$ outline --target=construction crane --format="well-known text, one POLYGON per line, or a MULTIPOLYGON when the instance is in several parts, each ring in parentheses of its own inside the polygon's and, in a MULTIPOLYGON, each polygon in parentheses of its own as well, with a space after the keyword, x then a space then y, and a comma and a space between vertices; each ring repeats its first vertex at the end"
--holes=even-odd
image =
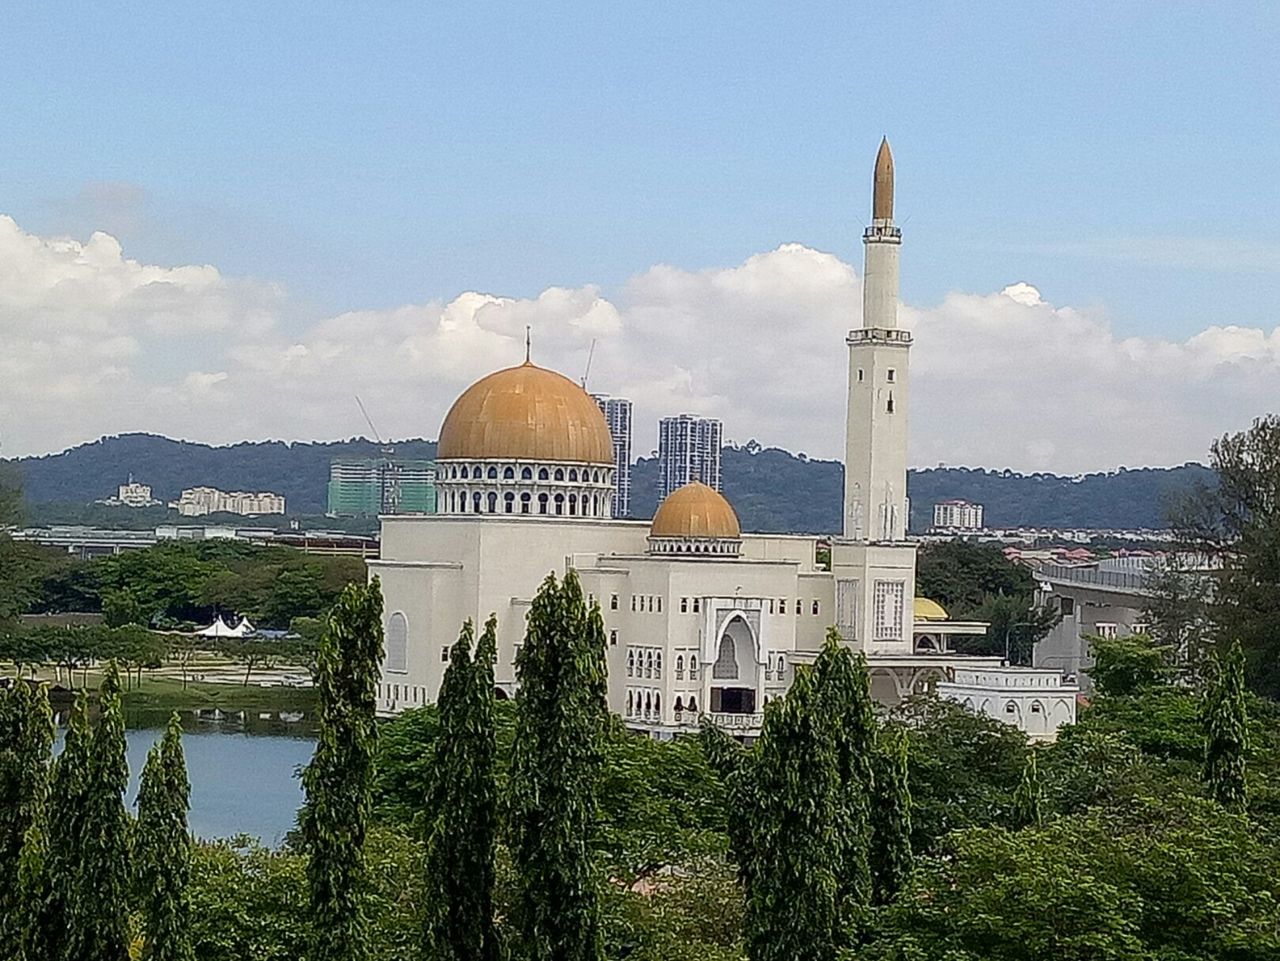
POLYGON ((590 345, 589 352, 583 376, 580 382, 581 387, 586 391, 588 380, 597 340, 593 338, 590 345))
POLYGON ((391 457, 394 453, 394 447, 384 443, 365 406, 359 396, 355 395, 356 402, 374 437, 380 448, 380 452, 386 456, 391 457))

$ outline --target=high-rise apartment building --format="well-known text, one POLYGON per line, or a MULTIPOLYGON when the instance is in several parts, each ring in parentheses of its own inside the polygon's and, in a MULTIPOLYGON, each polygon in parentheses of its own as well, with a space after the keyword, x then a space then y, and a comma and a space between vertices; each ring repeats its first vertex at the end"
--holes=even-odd
POLYGON ((622 518, 630 516, 631 475, 632 471, 631 449, 632 429, 632 404, 630 400, 612 397, 602 394, 592 394, 604 415, 612 437, 615 465, 615 496, 613 504, 613 517, 622 518))
POLYGON ((933 510, 933 528, 938 529, 974 531, 984 529, 984 505, 968 502, 962 499, 952 499, 934 504, 933 510))
POLYGON ((197 487, 183 490, 179 499, 168 504, 183 516, 203 516, 211 514, 226 513, 250 516, 286 513, 285 499, 282 495, 270 492, 248 492, 240 491, 226 492, 210 487, 197 487))
POLYGON ((381 514, 435 513, 435 472, 434 461, 384 458, 339 458, 332 461, 328 486, 327 513, 331 516, 375 516, 381 514))
POLYGON ((662 418, 659 425, 659 503, 671 492, 692 481, 698 481, 717 490, 721 489, 721 446, 722 426, 720 420, 697 417, 689 414, 682 414, 677 416, 662 418))

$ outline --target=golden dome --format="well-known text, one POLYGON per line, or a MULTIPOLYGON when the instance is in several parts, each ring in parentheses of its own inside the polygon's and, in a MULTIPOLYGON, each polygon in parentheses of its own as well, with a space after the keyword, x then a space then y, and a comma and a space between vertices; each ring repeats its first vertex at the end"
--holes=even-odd
POLYGON ((949 619, 947 611, 938 603, 930 599, 922 597, 915 597, 913 604, 914 621, 945 621, 949 619))
POLYGON ((441 459, 517 459, 539 461, 565 461, 612 466, 614 460, 612 438, 605 419, 594 399, 575 383, 560 374, 526 362, 520 366, 500 370, 477 381, 461 394, 445 417, 439 436, 437 457, 441 459))
POLYGON ((696 481, 685 485, 673 492, 662 502, 651 523, 650 535, 654 537, 680 537, 737 539, 741 537, 739 521, 731 505, 720 493, 705 484, 696 481))

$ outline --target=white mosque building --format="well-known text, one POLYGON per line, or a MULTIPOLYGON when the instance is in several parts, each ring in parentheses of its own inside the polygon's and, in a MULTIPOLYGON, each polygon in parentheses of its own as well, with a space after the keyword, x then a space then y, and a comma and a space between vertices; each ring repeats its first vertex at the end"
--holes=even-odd
POLYGON ((496 680, 502 697, 515 692, 514 664, 532 597, 549 571, 576 570, 584 588, 601 606, 608 638, 609 705, 630 727, 662 737, 695 727, 703 715, 747 738, 759 732, 765 703, 786 693, 797 667, 815 659, 833 623, 846 643, 868 656, 874 698, 887 705, 931 687, 1041 737, 1075 718, 1075 691, 1053 671, 1002 667, 1001 660, 948 654, 949 637, 985 633, 986 624, 951 621, 939 605, 914 595, 916 544, 907 539, 907 430, 911 333, 897 325, 900 230, 893 222, 894 163, 887 142, 882 142, 875 166, 872 223, 864 233, 863 326, 848 333, 849 367, 843 536, 832 541, 829 570, 818 565, 816 537, 743 533, 731 504, 715 490, 695 481, 665 498, 652 522, 612 518, 615 467, 611 434, 595 400, 572 380, 529 362, 490 374, 469 387, 451 407, 440 430, 436 468, 437 514, 383 517, 380 560, 369 563, 384 588, 386 647, 377 707, 384 715, 432 702, 438 695, 450 650, 464 620, 498 617, 496 680))

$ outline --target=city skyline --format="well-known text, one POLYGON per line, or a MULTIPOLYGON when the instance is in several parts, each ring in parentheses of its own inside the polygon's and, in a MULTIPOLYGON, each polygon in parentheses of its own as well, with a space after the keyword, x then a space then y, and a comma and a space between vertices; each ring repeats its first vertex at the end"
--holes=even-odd
POLYGON ((396 10, 376 18, 321 13, 304 23, 288 10, 177 5, 160 16, 167 44, 153 44, 104 12, 43 8, 18 17, 1 75, 13 107, 0 157, 9 173, 0 206, 0 316, 9 349, 0 380, 0 449, 7 456, 53 452, 107 434, 140 430, 216 443, 258 438, 321 439, 364 433, 341 382, 361 391, 389 436, 433 437, 451 396, 482 371, 521 360, 525 325, 534 326, 534 360, 577 379, 598 340, 591 387, 634 399, 637 451, 653 449, 658 418, 685 409, 723 420, 726 437, 834 459, 843 433, 826 413, 844 388, 840 341, 859 321, 859 219, 871 187, 857 159, 888 133, 898 158, 900 222, 912 249, 903 266, 903 325, 916 332, 918 384, 909 461, 1073 473, 1204 459, 1210 441, 1267 411, 1280 385, 1280 199, 1269 176, 1280 147, 1267 111, 1278 15, 1255 7, 1234 7, 1238 31, 1208 31, 1210 12, 1096 9, 1093 17, 996 5, 976 19, 950 10, 855 11, 830 3, 808 19, 749 3, 723 18, 708 7, 640 20, 621 10, 567 18, 556 30, 513 7, 479 18, 396 10), (500 39, 507 56, 486 64, 480 84, 467 41, 500 39), (866 50, 892 51, 903 70, 859 70, 866 50), (467 69, 425 70, 424 49, 467 69), (698 71, 676 69, 690 49, 706 50, 698 71), (210 54, 234 42, 240 70, 210 54), (84 85, 75 64, 92 62, 99 82, 84 85), (359 69, 361 53, 377 49, 379 70, 359 69), (1069 54, 1059 44, 1069 19, 1077 45, 1069 54), (1108 96, 1118 70, 1126 77, 1125 97, 1108 96))

